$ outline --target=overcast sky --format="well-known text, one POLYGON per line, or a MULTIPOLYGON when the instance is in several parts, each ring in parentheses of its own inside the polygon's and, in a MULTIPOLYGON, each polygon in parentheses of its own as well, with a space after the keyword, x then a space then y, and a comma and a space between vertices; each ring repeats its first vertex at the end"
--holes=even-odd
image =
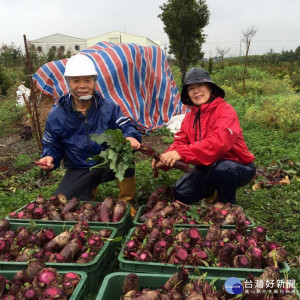
MULTIPOLYGON (((162 21, 157 17, 162 10, 158 7, 167 2, 167 0, 75 0, 0 0, 0 45, 13 43, 24 48, 23 34, 25 34, 28 40, 32 40, 57 33, 83 38, 91 38, 115 30, 148 37, 154 41, 159 41, 163 49, 168 43, 168 36, 164 33, 162 21)), ((215 56, 217 46, 223 49, 231 48, 227 56, 234 56, 245 53, 245 45, 241 42, 242 32, 253 26, 258 30, 251 43, 250 54, 263 54, 272 49, 277 52, 284 50, 295 50, 300 44, 300 0, 206 0, 210 13, 210 20, 208 25, 204 28, 204 32, 207 36, 203 49, 206 57, 215 56)))

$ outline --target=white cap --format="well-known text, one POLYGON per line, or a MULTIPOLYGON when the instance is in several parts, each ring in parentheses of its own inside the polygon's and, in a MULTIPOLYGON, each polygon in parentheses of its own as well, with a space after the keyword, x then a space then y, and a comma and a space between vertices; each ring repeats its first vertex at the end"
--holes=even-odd
POLYGON ((72 77, 75 76, 94 76, 98 75, 93 62, 92 61, 92 60, 85 55, 79 54, 77 54, 68 59, 65 70, 64 76, 68 76, 72 77))

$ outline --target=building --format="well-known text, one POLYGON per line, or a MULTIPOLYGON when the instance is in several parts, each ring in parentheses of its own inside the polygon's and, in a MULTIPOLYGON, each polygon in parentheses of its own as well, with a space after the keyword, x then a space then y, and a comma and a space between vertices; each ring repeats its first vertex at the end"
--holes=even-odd
POLYGON ((142 46, 156 46, 160 47, 159 42, 155 42, 148 38, 140 36, 118 31, 113 31, 108 33, 91 38, 85 39, 59 34, 58 33, 30 41, 31 44, 35 45, 37 51, 41 54, 47 54, 52 47, 56 51, 63 55, 69 50, 70 50, 73 55, 83 50, 100 42, 105 41, 117 44, 120 43, 133 43, 142 46))
POLYGON ((87 46, 86 39, 79 38, 65 35, 56 33, 56 34, 51 35, 30 41, 31 44, 35 45, 36 48, 39 53, 43 54, 47 54, 51 48, 56 51, 63 55, 65 53, 69 50, 70 50, 72 54, 78 53, 79 52, 87 48, 87 46))
POLYGON ((160 47, 160 46, 159 42, 155 42, 150 39, 146 37, 131 34, 124 32, 117 31, 113 31, 102 35, 87 39, 87 47, 91 47, 99 42, 101 42, 105 41, 117 44, 122 43, 127 43, 125 44, 133 43, 142 46, 156 46, 160 47))

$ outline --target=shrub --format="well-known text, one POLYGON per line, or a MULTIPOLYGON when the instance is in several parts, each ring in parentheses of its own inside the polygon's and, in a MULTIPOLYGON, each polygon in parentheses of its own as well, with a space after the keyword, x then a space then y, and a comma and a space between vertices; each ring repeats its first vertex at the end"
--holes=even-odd
POLYGON ((270 128, 278 129, 282 129, 286 132, 292 132, 296 131, 300 129, 300 96, 295 94, 291 94, 287 95, 276 95, 264 97, 260 98, 260 101, 258 101, 247 109, 244 117, 244 121, 259 124, 266 126, 270 128))

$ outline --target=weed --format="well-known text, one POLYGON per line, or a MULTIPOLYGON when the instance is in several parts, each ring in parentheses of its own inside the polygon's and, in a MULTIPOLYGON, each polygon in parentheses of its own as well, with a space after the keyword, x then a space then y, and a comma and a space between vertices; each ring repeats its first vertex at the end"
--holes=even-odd
POLYGON ((31 162, 32 161, 30 157, 26 154, 19 154, 15 159, 14 166, 19 169, 20 168, 22 168, 28 166, 31 162))

